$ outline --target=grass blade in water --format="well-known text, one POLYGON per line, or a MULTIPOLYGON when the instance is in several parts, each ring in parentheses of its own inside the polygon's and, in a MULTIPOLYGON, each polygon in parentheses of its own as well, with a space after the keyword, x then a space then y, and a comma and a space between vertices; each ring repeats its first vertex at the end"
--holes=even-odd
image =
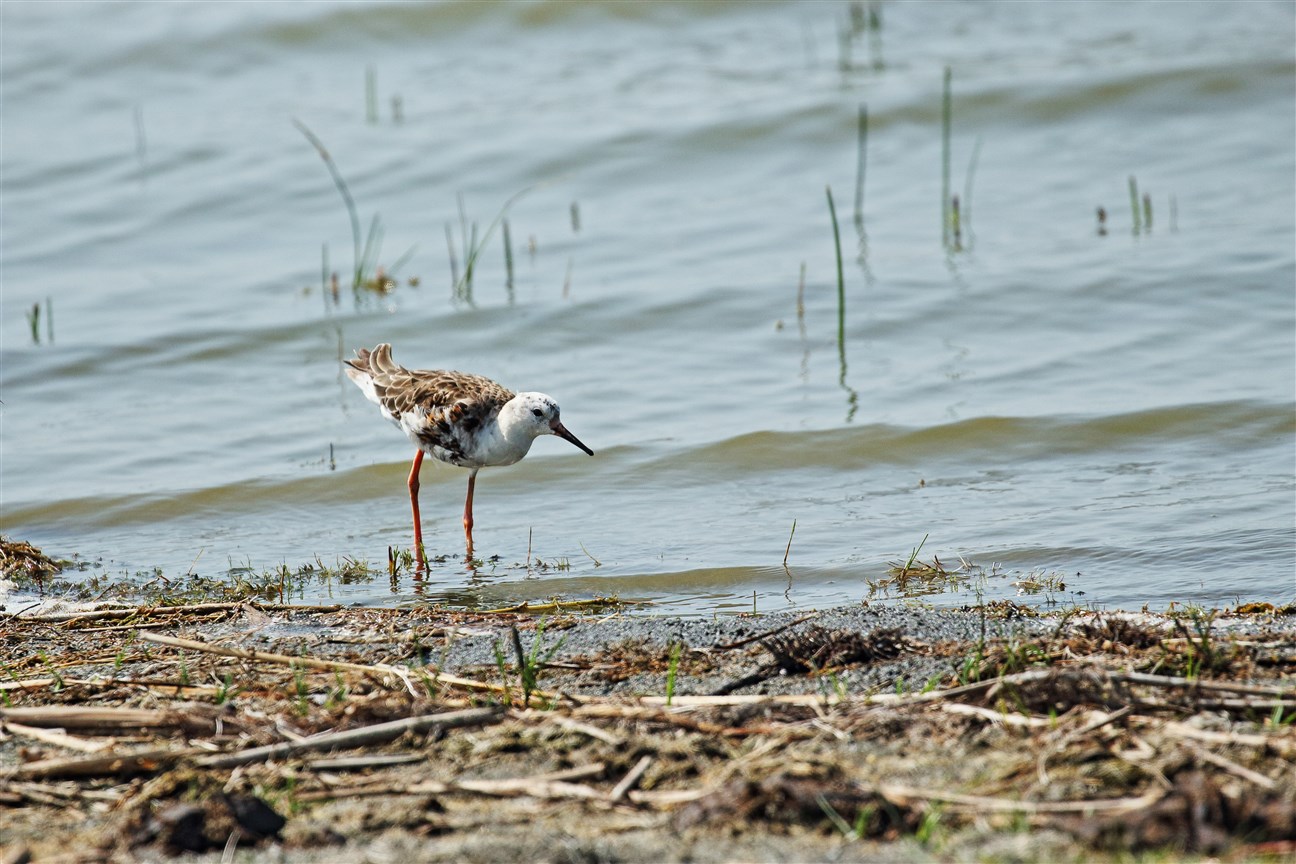
POLYGON ((942 173, 941 206, 942 240, 944 246, 948 247, 950 243, 950 161, 951 109, 951 68, 947 66, 944 70, 942 105, 942 173))

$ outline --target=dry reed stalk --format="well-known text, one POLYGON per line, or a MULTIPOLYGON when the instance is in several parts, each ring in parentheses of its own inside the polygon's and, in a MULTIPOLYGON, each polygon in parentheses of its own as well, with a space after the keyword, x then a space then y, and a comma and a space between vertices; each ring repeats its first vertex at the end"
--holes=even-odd
POLYGON ((171 728, 186 725, 186 719, 182 713, 163 709, 141 709, 105 707, 59 706, 0 708, 0 720, 6 723, 15 722, 29 726, 90 729, 110 729, 171 728))
POLYGON ((310 751, 351 748, 389 741, 409 733, 417 734, 471 726, 487 725, 501 721, 504 716, 503 708, 489 707, 406 718, 339 732, 321 734, 300 740, 246 749, 230 753, 203 756, 195 761, 198 766, 209 768, 231 768, 243 765, 287 757, 310 751))
POLYGON ((29 726, 5 720, 0 727, 5 731, 16 736, 26 738, 50 745, 85 753, 96 753, 111 748, 114 742, 110 741, 96 741, 68 734, 60 730, 29 726))
POLYGON ((92 777, 125 776, 137 774, 154 774, 167 769, 187 758, 206 751, 195 748, 180 748, 170 750, 158 749, 127 753, 117 753, 85 759, 49 759, 32 762, 19 766, 10 772, 9 777, 19 779, 84 778, 92 777))
POLYGON ((635 787, 654 761, 653 757, 644 755, 636 764, 614 788, 609 795, 609 800, 615 803, 621 801, 631 789, 635 787))

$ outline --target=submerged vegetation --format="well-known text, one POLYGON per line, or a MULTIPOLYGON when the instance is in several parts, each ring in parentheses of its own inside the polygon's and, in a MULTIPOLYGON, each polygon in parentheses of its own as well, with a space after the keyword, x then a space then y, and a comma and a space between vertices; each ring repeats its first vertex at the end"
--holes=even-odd
MULTIPOLYGON (((1153 225, 1153 201, 1151 195, 1146 191, 1140 196, 1138 183, 1135 175, 1130 175, 1127 180, 1130 207, 1131 225, 1131 234, 1135 237, 1152 234, 1153 225)), ((1168 203, 1170 233, 1178 233, 1178 212, 1176 195, 1170 194, 1168 203)), ((1101 205, 1096 208, 1097 218, 1097 235, 1102 236, 1108 235, 1108 211, 1101 205)))
MULTIPOLYGON (((168 575, 159 568, 112 572, 101 563, 78 560, 55 561, 31 544, 0 537, 0 576, 41 598, 78 603, 109 601, 175 606, 191 604, 237 604, 243 602, 296 603, 332 603, 334 588, 388 582, 393 591, 400 591, 399 580, 410 579, 412 592, 418 596, 422 577, 409 548, 388 547, 385 564, 376 566, 361 558, 343 556, 328 564, 320 557, 294 567, 284 564, 264 569, 231 562, 226 569, 203 574, 192 566, 185 573, 168 575), (67 571, 75 572, 75 578, 55 578, 67 571)), ((486 574, 563 572, 572 568, 566 557, 547 561, 528 553, 528 561, 509 564, 498 556, 463 562, 445 554, 427 558, 430 565, 446 565, 486 574)), ((539 615, 561 610, 573 611, 623 608, 639 604, 614 597, 555 598, 543 603, 521 603, 499 611, 539 615)), ((473 592, 457 590, 455 606, 475 606, 473 592)), ((596 568, 602 563, 590 558, 596 568)))
POLYGON ((847 413, 845 419, 846 424, 852 422, 858 410, 858 392, 847 384, 845 279, 839 225, 831 187, 826 187, 825 191, 831 224, 834 244, 837 293, 837 338, 839 365, 839 386, 847 395, 847 413))
MULTIPOLYGON (((43 597, 79 602, 106 600, 179 605, 190 603, 235 603, 245 601, 288 603, 333 602, 335 588, 388 582, 392 592, 422 594, 422 578, 411 551, 405 547, 387 547, 386 560, 377 566, 359 557, 343 556, 329 563, 320 557, 292 567, 285 563, 267 569, 231 562, 226 569, 199 573, 196 561, 185 573, 165 574, 160 568, 112 572, 100 562, 54 561, 30 544, 0 538, 0 574, 43 597), (73 579, 55 579, 64 569, 77 572, 73 579)), ((926 534, 904 561, 894 561, 884 575, 865 579, 869 599, 915 598, 976 589, 979 595, 993 580, 1008 578, 996 564, 989 571, 960 557, 957 566, 948 566, 936 555, 925 561, 918 557, 927 540, 926 534)), ((485 575, 567 573, 574 567, 567 557, 543 558, 528 549, 525 561, 508 563, 499 556, 466 561, 444 554, 428 557, 429 564, 485 575)), ((1029 574, 1012 583, 1018 594, 1041 595, 1050 606, 1056 603, 1055 595, 1066 588, 1060 577, 1029 574)), ((626 602, 611 598, 553 598, 553 608, 580 608, 587 604, 615 608, 626 602)), ((794 522, 785 544, 782 566, 787 570, 796 528, 794 522)), ((454 591, 455 603, 474 607, 472 590, 454 591)), ((588 565, 596 569, 603 564, 586 550, 588 565)), ((525 603, 511 608, 515 612, 530 607, 525 603)))
MULTIPOLYGON (((356 205, 345 180, 325 145, 304 123, 294 118, 292 122, 315 149, 328 170, 335 186, 341 196, 350 221, 353 241, 353 264, 351 288, 355 291, 366 289, 383 293, 387 291, 390 277, 383 273, 377 262, 381 250, 382 236, 381 218, 376 212, 370 222, 369 230, 362 245, 361 222, 356 205)), ((414 253, 412 249, 405 253, 391 269, 394 273, 414 253)))
POLYGON ((985 580, 992 576, 1001 575, 996 566, 989 575, 979 566, 960 558, 958 565, 952 568, 945 564, 935 555, 927 562, 918 558, 930 535, 925 534, 923 538, 911 551, 904 561, 892 561, 883 578, 867 580, 870 597, 898 596, 911 598, 962 590, 968 587, 976 579, 985 580))
MULTIPOLYGON (((32 343, 38 345, 41 341, 41 328, 42 306, 41 302, 35 302, 25 313, 30 333, 32 343)), ((44 303, 44 313, 46 342, 52 344, 54 340, 52 299, 47 296, 44 303)))
POLYGON ((952 70, 948 66, 944 68, 941 108, 942 125, 941 130, 941 218, 942 244, 948 253, 970 251, 972 238, 971 225, 971 206, 973 182, 981 148, 981 138, 977 138, 973 146, 965 176, 965 183, 962 197, 951 192, 952 79, 952 70))
POLYGON ((514 203, 532 190, 527 188, 514 194, 504 202, 484 233, 479 236, 477 223, 468 219, 463 194, 457 195, 460 235, 464 264, 462 276, 458 270, 452 223, 446 222, 445 230, 451 271, 452 295, 456 301, 472 304, 474 275, 479 259, 496 230, 502 227, 504 256, 506 274, 506 291, 511 299, 513 295, 513 253, 507 218, 507 214, 514 203))
MULTIPOLYGON (((651 602, 610 596, 559 597, 500 605, 500 597, 509 593, 503 583, 475 582, 483 577, 530 578, 600 569, 602 562, 582 547, 587 560, 539 556, 528 549, 525 560, 510 562, 498 555, 467 560, 444 553, 427 558, 432 569, 420 572, 408 547, 387 547, 385 559, 376 565, 359 556, 341 556, 328 563, 320 556, 303 563, 262 568, 230 561, 225 568, 199 571, 200 554, 185 572, 165 574, 161 568, 115 571, 100 561, 54 560, 29 543, 0 537, 0 577, 39 599, 83 603, 107 601, 171 606, 252 602, 331 605, 370 592, 353 586, 383 586, 395 602, 410 600, 451 608, 540 615, 579 611, 620 610, 653 606, 651 602), (497 589, 482 595, 477 588, 493 583, 497 589), (436 577, 442 567, 451 582, 436 577), (465 571, 473 584, 463 585, 465 571)), ((998 562, 984 566, 957 555, 951 564, 937 554, 925 555, 928 534, 904 555, 890 562, 884 571, 862 577, 862 601, 903 601, 913 604, 976 599, 962 607, 988 610, 1011 609, 1016 616, 1029 614, 1031 607, 1077 611, 1085 609, 1085 592, 1069 584, 1083 577, 1038 570, 1025 573, 1005 570, 998 562)), ((1193 666, 1209 668, 1218 661, 1208 634, 1195 631, 1206 612, 1199 607, 1174 608, 1165 614, 1184 623, 1186 639, 1196 633, 1193 666)), ((796 534, 795 521, 783 545, 782 565, 792 586, 796 578, 795 566, 789 563, 796 534)), ((1284 610, 1267 603, 1239 603, 1237 614, 1281 614, 1284 610)), ((771 595, 752 591, 751 611, 766 608, 771 595)), ((733 603, 718 599, 717 614, 732 614, 733 603)), ((780 606, 788 599, 779 591, 780 606)))
MULTIPOLYGON (((352 292, 357 299, 365 295, 387 295, 397 287, 397 275, 417 251, 417 246, 411 246, 389 267, 378 264, 384 232, 379 213, 373 215, 363 241, 359 212, 345 179, 323 142, 302 122, 294 118, 293 123, 314 147, 326 166, 344 204, 352 231, 353 247, 352 292)), ((479 234, 477 223, 468 218, 462 193, 457 196, 460 234, 458 248, 452 223, 444 224, 453 300, 471 305, 473 300, 474 275, 481 255, 496 230, 502 227, 504 260, 506 275, 505 288, 511 303, 514 290, 514 259, 507 214, 513 204, 530 191, 530 186, 516 193, 506 200, 484 233, 479 234), (459 269, 458 252, 462 252, 463 270, 459 269)), ((321 251, 321 291, 326 300, 330 299, 336 304, 341 299, 338 275, 329 268, 328 245, 324 244, 321 251)), ((412 288, 422 283, 420 277, 412 276, 407 281, 412 288)), ((573 202, 572 211, 575 221, 577 210, 573 202)))

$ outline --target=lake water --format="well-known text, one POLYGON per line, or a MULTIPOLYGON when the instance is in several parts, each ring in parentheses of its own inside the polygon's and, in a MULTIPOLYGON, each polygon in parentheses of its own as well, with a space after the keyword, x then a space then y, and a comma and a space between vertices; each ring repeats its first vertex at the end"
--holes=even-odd
MULTIPOLYGON (((1017 596, 1032 579, 1053 586, 1026 600, 1112 607, 1293 599, 1296 589, 1296 8, 1290 3, 563 3, 3 3, 3 21, 0 531, 89 565, 66 578, 233 573, 359 559, 385 571, 388 547, 411 542, 405 478, 413 448, 340 373, 340 358, 385 340, 406 366, 468 370, 553 395, 594 458, 553 437, 538 441, 525 463, 480 474, 476 499, 478 569, 450 556, 424 577, 318 584, 294 599, 390 604, 419 599, 489 605, 612 594, 686 612, 821 606, 916 593, 886 581, 893 562, 966 559, 979 575, 929 599, 940 604, 1017 596), (380 218, 372 259, 397 273, 392 291, 352 290, 352 224, 328 168, 294 120, 318 135, 354 197, 362 235, 380 218), (942 87, 946 66, 952 83, 949 192, 961 198, 958 240, 942 231, 942 87), (826 187, 832 187, 844 249, 844 341, 839 344, 837 276, 826 187), (855 219, 860 105, 868 106, 861 230, 855 219), (453 285, 474 230, 481 248, 470 289, 453 285), (507 204, 512 282, 496 217, 507 204), (321 284, 324 269, 340 273, 338 300, 321 284)), ((430 554, 461 554, 464 471, 427 463, 422 473, 425 532, 430 554)))

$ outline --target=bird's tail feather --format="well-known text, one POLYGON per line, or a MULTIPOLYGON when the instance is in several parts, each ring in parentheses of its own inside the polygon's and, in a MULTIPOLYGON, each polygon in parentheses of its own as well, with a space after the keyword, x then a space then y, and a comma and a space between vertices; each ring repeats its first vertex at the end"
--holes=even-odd
POLYGON ((383 374, 391 374, 402 370, 399 364, 395 363, 391 356, 391 345, 387 343, 380 343, 370 352, 366 352, 368 356, 369 367, 373 372, 383 374))
POLYGON ((348 376, 362 391, 369 400, 377 404, 382 404, 375 388, 375 375, 388 374, 401 368, 391 359, 391 346, 387 343, 381 343, 371 350, 363 348, 357 349, 355 358, 343 361, 348 368, 344 370, 348 376))

